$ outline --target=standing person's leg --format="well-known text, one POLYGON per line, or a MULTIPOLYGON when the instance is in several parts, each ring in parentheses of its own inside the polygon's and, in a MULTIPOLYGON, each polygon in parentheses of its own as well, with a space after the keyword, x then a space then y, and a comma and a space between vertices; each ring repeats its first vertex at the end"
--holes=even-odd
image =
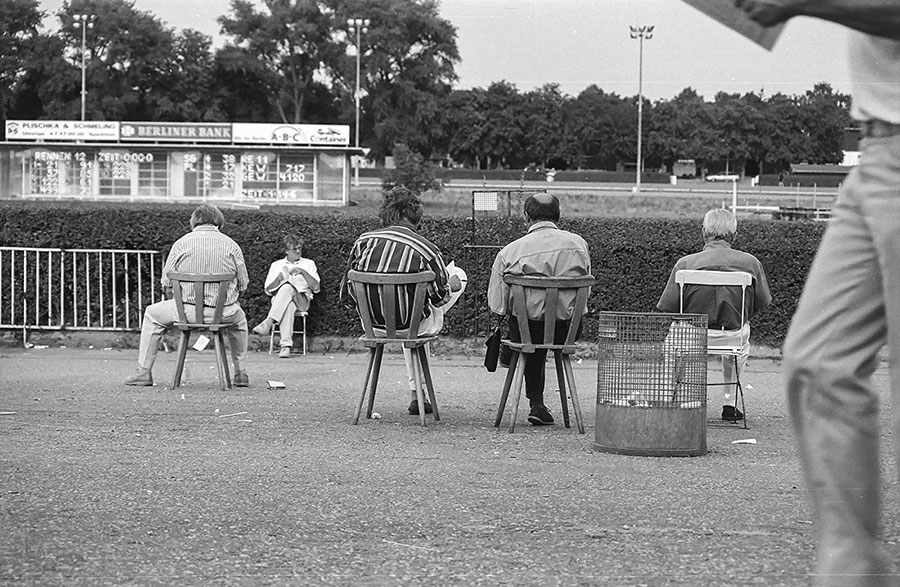
POLYGON ((817 585, 887 585, 891 565, 880 544, 879 406, 877 396, 871 388, 871 376, 877 367, 877 352, 888 341, 891 358, 891 387, 895 403, 900 389, 900 312, 897 295, 900 290, 900 269, 894 265, 900 257, 900 240, 896 220, 900 215, 900 145, 889 163, 876 174, 869 173, 869 165, 884 165, 876 153, 865 151, 860 165, 846 180, 812 267, 784 346, 789 406, 797 436, 819 535, 817 585))

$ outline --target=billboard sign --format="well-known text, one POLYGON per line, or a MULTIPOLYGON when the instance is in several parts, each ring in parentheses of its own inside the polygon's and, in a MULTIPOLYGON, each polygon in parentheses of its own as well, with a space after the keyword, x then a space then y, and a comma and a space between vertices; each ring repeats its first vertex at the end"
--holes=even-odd
POLYGON ((78 121, 56 120, 7 120, 5 126, 7 140, 70 140, 81 141, 90 140, 117 141, 119 137, 119 122, 111 121, 78 121))
POLYGON ((196 142, 231 142, 232 128, 231 123, 170 123, 148 122, 121 122, 120 127, 120 136, 122 141, 151 141, 196 142))
POLYGON ((279 145, 349 146, 350 130, 349 125, 288 124, 241 123, 233 123, 232 142, 237 143, 272 144, 279 145))

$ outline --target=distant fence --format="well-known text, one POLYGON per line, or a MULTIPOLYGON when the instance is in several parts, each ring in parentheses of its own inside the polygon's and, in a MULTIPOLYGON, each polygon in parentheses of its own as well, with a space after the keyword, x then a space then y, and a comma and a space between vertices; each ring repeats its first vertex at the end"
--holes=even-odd
POLYGON ((139 331, 144 307, 163 297, 159 281, 163 260, 159 251, 135 250, 27 248, 23 247, 0 247, 0 328, 13 328, 45 330, 66 330, 139 331))

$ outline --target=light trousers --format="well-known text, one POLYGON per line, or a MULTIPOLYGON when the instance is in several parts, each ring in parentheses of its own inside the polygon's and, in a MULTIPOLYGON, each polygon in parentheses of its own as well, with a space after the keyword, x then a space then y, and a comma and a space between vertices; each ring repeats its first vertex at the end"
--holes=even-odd
POLYGON ((784 345, 788 402, 807 482, 819 540, 815 584, 831 587, 898 585, 898 576, 889 576, 891 565, 880 542, 881 488, 879 449, 879 402, 870 380, 878 365, 878 351, 887 343, 895 444, 900 440, 898 421, 900 414, 900 136, 862 140, 860 162, 843 183, 784 345))
MULTIPOLYGON (((452 267, 447 269, 451 276, 455 275, 460 279, 461 287, 457 292, 451 292, 449 301, 440 307, 429 306, 431 314, 420 322, 418 336, 431 336, 436 335, 443 329, 444 316, 459 300, 465 290, 467 283, 467 275, 461 267, 452 267)), ((402 351, 407 371, 409 389, 415 398, 416 388, 411 349, 403 348, 402 351)), ((425 344, 425 351, 430 357, 430 344, 425 344)), ((422 386, 426 385, 423 379, 422 386)))
MULTIPOLYGON (((748 322, 740 330, 723 330, 709 329, 707 333, 707 340, 708 346, 742 346, 749 343, 750 331, 750 326, 748 322)), ((744 374, 749 353, 737 355, 737 373, 735 373, 735 356, 723 356, 719 357, 721 364, 723 376, 722 383, 736 382, 738 374, 744 374)), ((722 385, 723 391, 723 405, 735 405, 737 388, 736 383, 732 385, 722 385)))
POLYGON ((267 317, 279 324, 280 347, 293 347, 294 316, 297 310, 305 311, 309 309, 310 302, 306 295, 298 292, 288 283, 283 283, 272 297, 271 304, 267 317))
MULTIPOLYGON (((164 333, 179 319, 175 300, 167 299, 147 306, 144 313, 140 338, 138 364, 141 369, 151 370, 155 362, 158 352, 159 343, 164 333)), ((225 331, 232 357, 234 374, 244 371, 242 365, 246 358, 248 346, 248 329, 247 322, 243 309, 237 304, 224 307, 223 318, 224 323, 232 323, 236 326, 225 331)), ((208 320, 212 318, 215 308, 204 308, 204 317, 208 320)), ((185 313, 192 316, 195 310, 193 305, 185 304, 185 313)))

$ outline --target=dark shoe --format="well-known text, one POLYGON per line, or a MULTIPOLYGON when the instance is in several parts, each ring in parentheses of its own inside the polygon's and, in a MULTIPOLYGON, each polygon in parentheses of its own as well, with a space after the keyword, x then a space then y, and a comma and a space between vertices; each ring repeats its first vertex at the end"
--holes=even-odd
POLYGON ((739 410, 735 407, 730 405, 724 405, 722 411, 722 420, 727 421, 731 421, 733 422, 744 419, 744 414, 739 410))
POLYGON ((511 349, 507 346, 503 345, 501 348, 498 361, 500 366, 504 368, 509 368, 510 363, 512 355, 511 349))
POLYGON ((124 381, 125 385, 132 386, 153 386, 153 381, 152 374, 150 371, 140 372, 128 377, 124 381))
MULTIPOLYGON (((418 405, 417 400, 412 400, 408 408, 409 415, 419 415, 419 409, 418 405)), ((433 412, 431 404, 426 401, 424 403, 424 413, 429 414, 433 412)))
POLYGON ((532 408, 527 418, 528 422, 535 426, 550 425, 554 425, 554 419, 546 406, 542 404, 538 404, 532 408))
POLYGON ((235 387, 249 387, 249 378, 246 372, 239 372, 234 375, 233 383, 235 387))

